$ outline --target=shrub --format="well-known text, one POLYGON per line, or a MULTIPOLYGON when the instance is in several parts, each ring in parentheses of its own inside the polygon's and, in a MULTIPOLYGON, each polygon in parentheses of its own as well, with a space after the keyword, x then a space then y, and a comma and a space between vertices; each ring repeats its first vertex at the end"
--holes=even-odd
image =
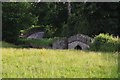
POLYGON ((27 46, 31 46, 42 47, 51 47, 54 41, 58 39, 59 38, 51 38, 37 39, 32 39, 20 38, 18 41, 19 44, 23 44, 27 46))
POLYGON ((115 52, 120 50, 120 39, 117 37, 112 36, 114 35, 105 34, 101 34, 103 33, 100 34, 94 38, 94 40, 90 47, 90 50, 97 51, 104 51, 115 52))

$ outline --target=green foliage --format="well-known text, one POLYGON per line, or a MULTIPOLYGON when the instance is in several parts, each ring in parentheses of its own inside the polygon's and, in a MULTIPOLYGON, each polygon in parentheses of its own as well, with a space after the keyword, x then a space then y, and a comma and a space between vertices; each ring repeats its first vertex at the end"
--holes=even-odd
POLYGON ((70 15, 72 16, 69 16, 67 24, 64 24, 63 27, 63 35, 68 36, 74 35, 79 33, 89 35, 90 33, 90 26, 87 19, 84 17, 79 17, 74 15, 70 15))
POLYGON ((37 24, 41 26, 42 25, 47 26, 45 28, 47 29, 49 34, 47 35, 50 36, 61 36, 62 34, 61 33, 63 24, 62 26, 62 24, 66 22, 67 22, 67 16, 68 18, 67 11, 67 4, 59 3, 57 2, 51 3, 47 2, 49 3, 33 3, 32 6, 33 4, 33 9, 32 13, 36 15, 37 17, 38 15, 38 20, 37 24), (50 30, 51 31, 48 30, 49 28, 50 30))
POLYGON ((11 42, 15 42, 17 38, 18 40, 18 35, 20 34, 20 30, 29 29, 27 28, 32 26, 31 25, 39 26, 42 28, 43 26, 46 32, 46 37, 52 37, 57 36, 57 37, 61 36, 64 37, 72 35, 79 33, 85 34, 91 36, 97 35, 100 33, 108 33, 116 35, 120 35, 119 32, 119 22, 118 13, 119 3, 72 3, 71 1, 71 15, 68 15, 69 8, 68 7, 68 3, 61 3, 57 2, 53 3, 33 3, 35 2, 30 3, 26 2, 24 3, 20 2, 22 3, 3 3, 2 9, 3 9, 2 15, 3 23, 3 40, 5 40, 11 42))
POLYGON ((20 40, 19 38, 19 43, 22 44, 24 44, 29 46, 33 46, 40 47, 38 46, 43 47, 51 47, 53 42, 56 40, 51 38, 47 39, 48 38, 40 39, 27 39, 21 38, 20 40))
POLYGON ((118 4, 120 3, 71 3, 72 11, 72 15, 68 17, 67 27, 65 27, 66 25, 66 23, 64 27, 63 25, 64 34, 69 33, 66 35, 73 35, 77 33, 81 33, 86 34, 90 36, 97 35, 101 33, 108 33, 118 35, 119 33, 118 28, 120 28, 119 25, 118 10, 118 6, 119 8, 118 4))
POLYGON ((37 17, 32 14, 30 10, 31 6, 31 4, 29 3, 21 3, 23 2, 19 3, 14 2, 12 3, 2 3, 3 7, 2 5, 2 24, 3 28, 2 26, 3 32, 3 37, 2 35, 3 40, 10 42, 14 42, 18 39, 20 32, 21 29, 25 29, 31 26, 31 25, 36 23, 37 19, 37 17))
POLYGON ((0 41, 0 48, 20 48, 20 47, 13 44, 2 41, 0 41))
POLYGON ((98 51, 106 51, 115 52, 120 50, 120 39, 117 37, 112 36, 114 35, 104 34, 99 34, 99 35, 95 37, 93 43, 91 45, 91 50, 98 51))
POLYGON ((45 32, 45 34, 46 32, 45 37, 50 38, 51 37, 55 37, 52 35, 55 35, 56 29, 52 27, 54 26, 50 25, 46 25, 45 27, 44 25, 45 32))

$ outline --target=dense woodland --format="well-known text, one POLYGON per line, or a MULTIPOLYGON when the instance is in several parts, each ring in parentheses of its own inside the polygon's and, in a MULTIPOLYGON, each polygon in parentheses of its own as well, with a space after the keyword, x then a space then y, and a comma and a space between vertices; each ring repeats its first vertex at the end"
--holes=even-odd
POLYGON ((53 3, 48 2, 40 3, 35 2, 29 3, 31 2, 16 3, 18 2, 7 3, 3 2, 5 3, 2 3, 2 27, 3 34, 2 39, 5 41, 11 42, 15 42, 18 38, 19 39, 20 34, 24 32, 29 29, 34 28, 38 28, 42 31, 45 31, 46 35, 46 37, 68 37, 75 34, 79 33, 88 35, 92 37, 99 34, 100 33, 107 33, 112 34, 116 36, 120 35, 119 17, 119 13, 118 12, 120 7, 118 2, 100 3, 90 2, 92 3, 73 2, 70 3, 66 2, 65 3, 61 2, 51 2, 53 3))

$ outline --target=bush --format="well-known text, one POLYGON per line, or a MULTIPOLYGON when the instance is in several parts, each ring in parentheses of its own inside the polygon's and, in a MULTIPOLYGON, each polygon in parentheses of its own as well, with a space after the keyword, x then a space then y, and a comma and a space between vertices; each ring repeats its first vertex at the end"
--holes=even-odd
POLYGON ((104 51, 115 52, 120 50, 120 39, 117 37, 112 36, 114 35, 104 34, 99 34, 99 35, 95 37, 93 42, 90 47, 90 50, 97 51, 104 51))
POLYGON ((30 47, 30 46, 34 47, 32 46, 41 47, 52 47, 53 42, 58 39, 56 38, 51 38, 37 39, 32 39, 20 38, 18 41, 18 42, 20 45, 23 44, 30 47))

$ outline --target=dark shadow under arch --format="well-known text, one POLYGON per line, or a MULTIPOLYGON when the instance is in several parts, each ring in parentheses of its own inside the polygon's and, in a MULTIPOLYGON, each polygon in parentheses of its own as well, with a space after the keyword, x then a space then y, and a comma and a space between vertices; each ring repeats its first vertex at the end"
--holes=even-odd
POLYGON ((78 44, 74 49, 78 50, 82 50, 82 49, 78 44))

